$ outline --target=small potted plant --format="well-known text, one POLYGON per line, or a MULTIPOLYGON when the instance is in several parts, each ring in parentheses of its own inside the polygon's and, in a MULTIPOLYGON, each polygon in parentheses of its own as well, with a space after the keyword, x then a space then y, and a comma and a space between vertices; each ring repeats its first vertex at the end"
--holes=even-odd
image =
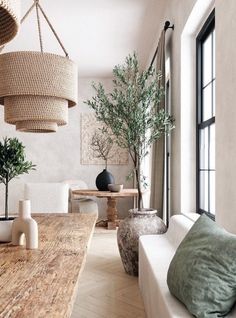
POLYGON ((105 169, 97 176, 96 181, 96 185, 99 191, 107 191, 108 189, 108 184, 110 184, 114 183, 114 178, 112 174, 108 171, 107 170, 107 163, 111 156, 109 156, 111 150, 113 145, 113 141, 112 137, 108 134, 107 128, 103 127, 95 131, 92 137, 91 146, 94 152, 94 156, 97 158, 101 158, 104 160, 105 164, 105 169))
POLYGON ((30 170, 35 170, 35 165, 33 165, 31 161, 26 161, 25 156, 25 148, 21 142, 16 138, 9 138, 5 137, 2 142, 0 140, 0 183, 3 183, 5 186, 5 216, 0 218, 0 241, 11 241, 11 230, 12 222, 14 218, 9 216, 8 203, 8 190, 9 182, 16 177, 25 173, 29 173, 30 170))
POLYGON ((164 223, 157 215, 157 211, 149 208, 144 210, 142 203, 142 183, 146 182, 141 169, 143 159, 147 155, 152 144, 165 135, 169 133, 174 126, 173 119, 160 105, 164 95, 163 89, 160 85, 161 74, 157 73, 151 66, 148 70, 141 70, 138 61, 136 54, 127 56, 124 64, 115 66, 113 70, 113 91, 107 92, 101 83, 97 84, 93 84, 96 94, 92 99, 85 101, 95 112, 97 119, 102 122, 111 129, 117 143, 121 147, 127 149, 133 162, 133 174, 135 178, 138 191, 138 209, 133 209, 129 211, 129 217, 122 221, 118 230, 118 244, 124 267, 127 273, 137 276, 138 270, 138 237, 143 234, 150 234, 163 233, 166 229, 164 223))

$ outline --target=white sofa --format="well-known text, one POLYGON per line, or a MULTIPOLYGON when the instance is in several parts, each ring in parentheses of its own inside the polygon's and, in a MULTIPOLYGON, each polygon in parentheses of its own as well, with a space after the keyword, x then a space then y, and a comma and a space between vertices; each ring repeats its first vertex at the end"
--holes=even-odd
POLYGON ((69 212, 76 213, 76 212, 83 213, 89 213, 94 214, 98 217, 98 206, 97 202, 90 198, 89 197, 77 195, 73 194, 73 190, 89 189, 86 183, 82 180, 66 180, 62 182, 67 184, 69 188, 69 212))
POLYGON ((31 208, 32 212, 37 213, 68 213, 68 197, 69 189, 67 184, 59 183, 26 183, 24 190, 24 198, 31 200, 31 208))
MULTIPOLYGON (((178 246, 182 240, 194 223, 194 221, 183 215, 176 215, 171 218, 168 231, 164 234, 160 235, 151 235, 141 236, 139 240, 139 285, 144 303, 147 318, 186 318, 193 317, 187 310, 183 304, 170 294, 167 284, 167 274, 170 263, 178 246)), ((236 318, 236 310, 234 310, 231 315, 226 316, 229 317, 236 318)))

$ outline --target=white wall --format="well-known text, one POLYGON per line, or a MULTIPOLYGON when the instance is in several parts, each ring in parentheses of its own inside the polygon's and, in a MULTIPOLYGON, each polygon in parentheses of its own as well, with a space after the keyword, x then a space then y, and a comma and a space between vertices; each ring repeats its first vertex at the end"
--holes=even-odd
MULTIPOLYGON (((0 138, 5 136, 12 137, 14 136, 21 140, 26 147, 27 158, 37 165, 37 171, 32 171, 27 175, 20 176, 18 180, 11 181, 9 185, 10 199, 10 211, 14 212, 17 208, 17 201, 23 197, 23 182, 60 182, 67 179, 82 179, 88 184, 90 188, 95 188, 95 180, 97 175, 104 167, 101 165, 80 165, 80 149, 81 145, 80 134, 80 116, 81 112, 86 112, 91 111, 88 106, 82 102, 94 95, 94 91, 91 87, 92 80, 96 82, 100 81, 104 83, 105 87, 109 88, 111 85, 111 79, 98 79, 83 79, 79 80, 79 104, 73 108, 69 109, 69 125, 59 128, 57 133, 45 134, 37 134, 16 132, 14 126, 4 123, 4 114, 3 107, 0 107, 0 138)), ((131 164, 122 166, 114 165, 109 166, 108 169, 114 176, 117 183, 122 183, 127 187, 132 185, 127 183, 125 177, 129 173, 131 166, 131 164)), ((132 207, 132 199, 119 199, 118 205, 119 215, 123 218, 127 213, 128 209, 132 207)), ((106 216, 106 203, 105 199, 99 199, 99 211, 100 217, 106 216)), ((4 186, 0 183, 0 211, 4 211, 4 186)))
POLYGON ((235 104, 236 100, 236 44, 235 40, 236 30, 236 0, 226 0, 228 1, 217 0, 216 3, 216 88, 216 221, 221 224, 230 231, 236 233, 236 164, 236 108, 235 104))

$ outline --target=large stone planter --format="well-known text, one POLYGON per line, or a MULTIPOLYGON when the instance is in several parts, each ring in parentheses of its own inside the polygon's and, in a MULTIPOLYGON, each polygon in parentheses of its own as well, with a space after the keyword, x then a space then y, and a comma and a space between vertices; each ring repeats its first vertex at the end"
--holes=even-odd
POLYGON ((167 229, 162 219, 157 216, 157 211, 150 209, 143 209, 139 211, 138 209, 130 209, 129 212, 129 216, 120 222, 119 228, 117 234, 117 240, 120 254, 123 264, 125 270, 127 274, 134 276, 138 276, 138 244, 139 236, 143 235, 154 234, 161 234, 165 233, 167 229))

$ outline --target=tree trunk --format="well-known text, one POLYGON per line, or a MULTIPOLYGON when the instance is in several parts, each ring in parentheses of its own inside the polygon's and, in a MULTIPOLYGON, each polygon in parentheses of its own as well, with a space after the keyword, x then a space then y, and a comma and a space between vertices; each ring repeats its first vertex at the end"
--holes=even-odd
POLYGON ((135 168, 136 180, 137 187, 138 191, 138 210, 140 210, 142 206, 142 195, 140 181, 140 175, 139 166, 135 168))
POLYGON ((8 219, 9 219, 8 208, 8 180, 6 180, 5 189, 5 218, 8 219))

